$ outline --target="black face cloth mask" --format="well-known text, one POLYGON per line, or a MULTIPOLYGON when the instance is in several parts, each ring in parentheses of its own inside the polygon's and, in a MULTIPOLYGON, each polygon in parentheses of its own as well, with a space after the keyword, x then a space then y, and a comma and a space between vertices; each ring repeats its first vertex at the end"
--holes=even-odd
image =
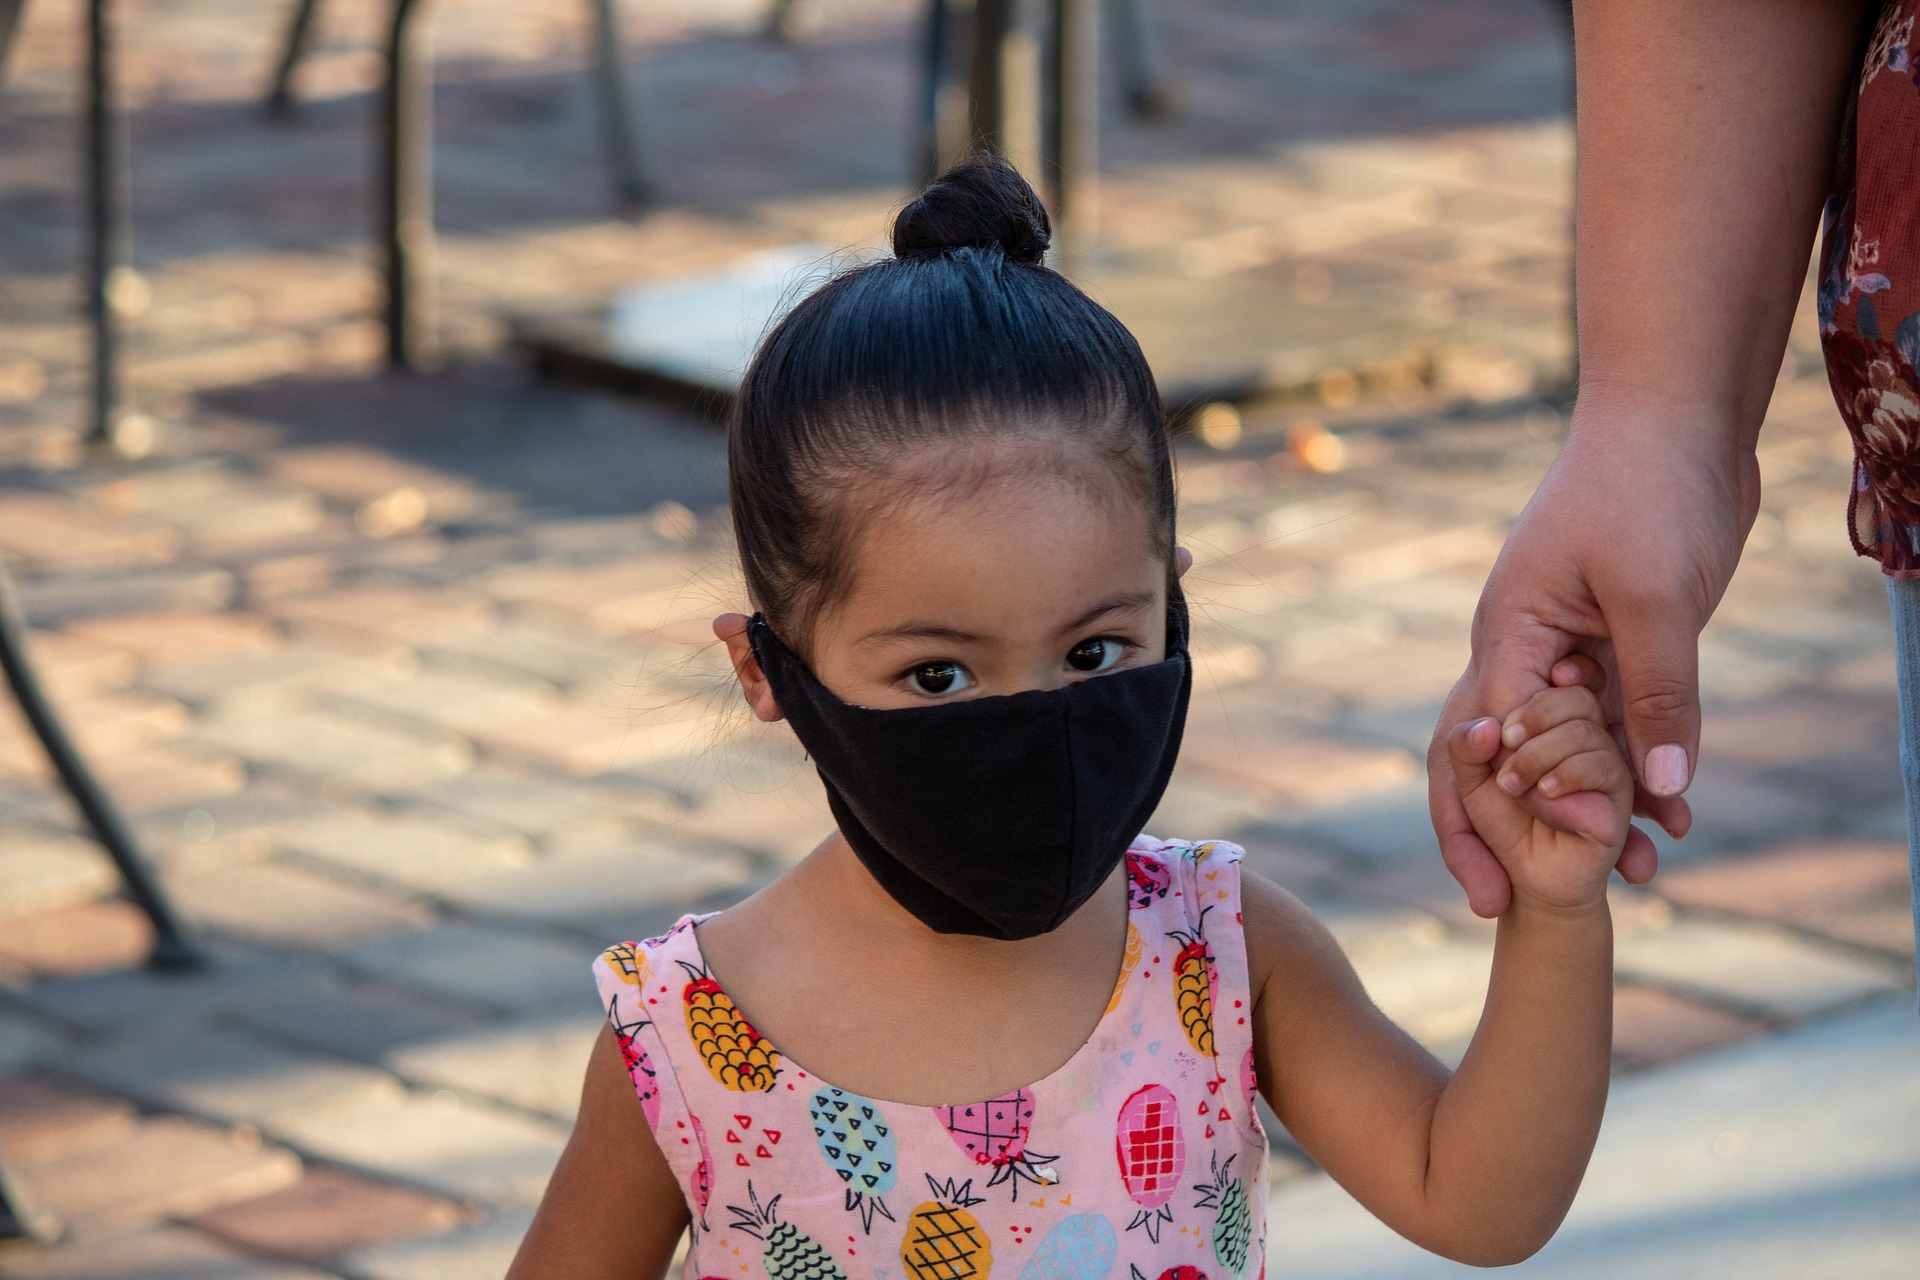
POLYGON ((748 637, 778 704, 817 766, 840 830, 870 873, 897 902, 935 931, 1012 940, 1036 936, 1058 927, 1104 883, 1159 802, 1178 754, 1191 685, 1185 602, 1175 587, 1169 606, 1168 657, 1160 663, 1046 689, 924 707, 878 710, 848 705, 826 689, 756 613, 748 637))

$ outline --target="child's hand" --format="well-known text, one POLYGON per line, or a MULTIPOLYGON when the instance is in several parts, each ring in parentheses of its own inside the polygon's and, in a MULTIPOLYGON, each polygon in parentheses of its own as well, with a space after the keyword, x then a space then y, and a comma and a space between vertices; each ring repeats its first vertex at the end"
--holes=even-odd
POLYGON ((1578 685, 1542 690, 1508 716, 1504 724, 1485 718, 1456 726, 1449 736, 1449 750, 1463 803, 1476 830, 1500 860, 1513 883, 1515 896, 1555 908, 1586 906, 1604 897, 1606 880, 1620 854, 1627 832, 1633 793, 1632 775, 1608 730, 1598 697, 1588 688, 1578 685))

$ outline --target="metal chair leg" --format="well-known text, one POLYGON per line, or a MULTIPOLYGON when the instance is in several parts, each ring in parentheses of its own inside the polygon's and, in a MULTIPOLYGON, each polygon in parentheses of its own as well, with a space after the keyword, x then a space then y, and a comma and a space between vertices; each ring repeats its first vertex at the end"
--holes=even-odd
POLYGON ((1065 267, 1090 249, 1097 232, 1095 177, 1098 163, 1099 27, 1098 0, 1053 0, 1052 58, 1048 78, 1048 150, 1046 167, 1055 233, 1055 258, 1065 267))
POLYGON ((318 0, 298 0, 289 20, 281 52, 264 106, 270 116, 281 119, 291 118, 299 106, 293 94, 293 77, 306 52, 318 0))
POLYGON ((0 0, 0 81, 3 81, 5 67, 14 37, 17 32, 20 15, 24 6, 24 0, 0 0))
POLYGON ((968 93, 972 139, 1009 160, 1038 186, 1044 146, 1042 121, 1043 71, 1041 54, 1042 0, 974 0, 972 30, 969 54, 968 93))
POLYGON ((32 669, 25 648, 25 622, 11 578, 0 561, 0 666, 17 702, 63 784, 98 839, 114 861, 130 895, 152 923, 155 937, 148 963, 154 968, 176 970, 202 967, 207 961, 205 953, 190 941, 108 797, 91 774, 62 727, 32 669))
POLYGON ((641 130, 627 76, 626 61, 614 0, 590 0, 594 29, 591 58, 603 145, 619 202, 624 207, 638 206, 646 199, 649 189, 641 146, 641 130))
POLYGON ((1164 79, 1161 58, 1148 0, 1108 0, 1117 56, 1120 63, 1124 94, 1131 113, 1137 117, 1149 118, 1168 115, 1175 107, 1173 91, 1164 79))
POLYGON ((0 1240, 26 1240, 41 1244, 52 1244, 62 1233, 61 1225, 51 1213, 40 1209, 32 1203, 10 1178, 4 1166, 0 1164, 0 1240))
POLYGON ((772 0, 763 27, 763 35, 769 39, 785 41, 793 37, 793 16, 796 0, 772 0))
POLYGON ((110 294, 115 270, 126 261, 129 234, 126 221, 125 162, 113 80, 113 28, 107 0, 90 0, 87 17, 85 120, 86 258, 84 271, 85 307, 92 343, 92 381, 88 443, 111 444, 121 408, 117 325, 110 294))
POLYGON ((420 11, 418 0, 392 0, 386 50, 387 72, 381 95, 378 195, 384 259, 387 359, 390 367, 404 370, 420 368, 429 358, 432 329, 431 260, 433 246, 431 152, 431 70, 423 65, 413 45, 414 20, 420 11))

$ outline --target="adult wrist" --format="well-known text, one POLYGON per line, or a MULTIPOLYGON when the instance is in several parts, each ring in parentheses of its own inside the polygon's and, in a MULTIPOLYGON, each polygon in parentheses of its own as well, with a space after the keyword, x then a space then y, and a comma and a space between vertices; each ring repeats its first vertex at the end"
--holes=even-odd
POLYGON ((1760 473, 1757 459, 1758 419, 1747 425, 1733 406, 1707 400, 1670 397, 1613 387, 1591 391, 1585 379, 1571 418, 1557 467, 1597 465, 1612 468, 1653 465, 1666 472, 1680 468, 1724 489, 1739 510, 1757 511, 1760 492, 1760 473))

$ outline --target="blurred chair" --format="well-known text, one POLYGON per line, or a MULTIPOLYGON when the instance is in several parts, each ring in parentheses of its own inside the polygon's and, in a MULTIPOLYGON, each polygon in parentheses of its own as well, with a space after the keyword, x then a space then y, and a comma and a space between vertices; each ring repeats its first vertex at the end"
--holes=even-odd
MULTIPOLYGON (((380 95, 378 195, 386 299, 384 310, 388 366, 401 369, 416 368, 428 358, 431 338, 430 263, 432 244, 430 73, 415 55, 414 38, 421 7, 419 0, 392 0, 384 47, 386 72, 380 95)), ((620 205, 631 208, 645 200, 649 185, 643 161, 635 104, 629 86, 614 0, 588 0, 593 27, 591 59, 602 141, 620 205)), ((296 109, 293 80, 310 40, 319 0, 295 0, 265 105, 271 114, 285 119, 296 109)))
MULTIPOLYGON (((99 444, 111 440, 119 404, 114 329, 110 299, 113 271, 122 258, 125 246, 121 151, 112 103, 110 28, 105 0, 90 0, 87 12, 85 167, 87 216, 86 307, 94 341, 91 440, 99 444)), ((139 854, 124 823, 63 730, 32 669, 24 644, 25 623, 4 561, 0 559, 0 670, 59 778, 98 839, 116 863, 129 894, 151 921, 156 932, 149 963, 164 970, 201 967, 206 957, 188 938, 139 854)), ((0 0, 0 55, 9 48, 23 7, 22 0, 0 0)))

